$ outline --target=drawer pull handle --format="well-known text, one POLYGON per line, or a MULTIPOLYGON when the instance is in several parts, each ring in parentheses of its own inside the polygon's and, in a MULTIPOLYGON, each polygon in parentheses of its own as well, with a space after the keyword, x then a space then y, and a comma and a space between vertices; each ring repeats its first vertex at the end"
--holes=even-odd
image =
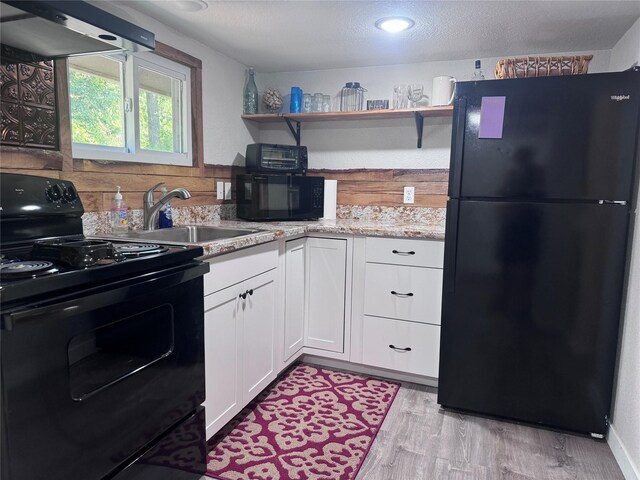
POLYGON ((390 344, 389 347, 390 348, 397 351, 401 351, 408 352, 412 350, 411 347, 407 347, 403 348, 394 346, 395 345, 390 344))
POLYGON ((394 291, 389 292, 393 295, 397 296, 412 297, 414 294, 412 292, 406 293, 399 293, 395 291, 394 291))
POLYGON ((399 251, 394 249, 392 252, 393 254, 402 255, 415 255, 415 251, 399 251))

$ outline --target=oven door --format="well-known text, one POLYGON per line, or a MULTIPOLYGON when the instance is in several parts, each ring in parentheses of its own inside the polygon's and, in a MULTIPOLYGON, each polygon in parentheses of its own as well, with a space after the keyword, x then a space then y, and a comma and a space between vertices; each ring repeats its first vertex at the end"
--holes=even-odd
POLYGON ((2 314, 3 327, 0 346, 3 396, 2 445, 3 480, 23 480, 41 478, 56 480, 70 479, 95 480, 101 479, 194 411, 204 400, 203 280, 208 264, 194 262, 187 265, 144 275, 36 305, 27 306, 2 314))

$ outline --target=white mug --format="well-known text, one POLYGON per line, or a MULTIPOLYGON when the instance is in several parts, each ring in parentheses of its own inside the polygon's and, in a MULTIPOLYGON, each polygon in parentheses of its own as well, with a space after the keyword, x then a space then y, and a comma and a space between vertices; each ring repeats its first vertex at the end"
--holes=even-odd
POLYGON ((432 95, 432 106, 446 106, 452 103, 454 95, 454 89, 456 81, 455 78, 448 76, 439 76, 433 78, 432 95))

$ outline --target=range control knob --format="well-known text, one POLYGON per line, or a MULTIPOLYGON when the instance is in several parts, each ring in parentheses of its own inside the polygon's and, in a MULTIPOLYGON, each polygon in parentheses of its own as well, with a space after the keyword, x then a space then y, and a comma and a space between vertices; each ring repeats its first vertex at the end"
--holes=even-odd
POLYGON ((54 202, 61 200, 63 193, 62 189, 59 185, 55 184, 47 189, 46 191, 46 195, 49 201, 54 202))
POLYGON ((68 202, 72 202, 77 199, 78 196, 76 191, 73 185, 69 185, 63 188, 63 198, 68 202))

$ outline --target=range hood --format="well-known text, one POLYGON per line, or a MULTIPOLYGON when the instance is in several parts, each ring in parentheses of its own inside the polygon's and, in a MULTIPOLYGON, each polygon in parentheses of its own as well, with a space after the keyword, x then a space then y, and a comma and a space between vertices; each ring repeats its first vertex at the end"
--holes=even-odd
POLYGON ((96 53, 128 51, 132 52, 150 50, 155 48, 154 34, 83 1, 19 1, 1 0, 0 5, 0 43, 18 50, 35 54, 44 58, 57 58, 96 53))

